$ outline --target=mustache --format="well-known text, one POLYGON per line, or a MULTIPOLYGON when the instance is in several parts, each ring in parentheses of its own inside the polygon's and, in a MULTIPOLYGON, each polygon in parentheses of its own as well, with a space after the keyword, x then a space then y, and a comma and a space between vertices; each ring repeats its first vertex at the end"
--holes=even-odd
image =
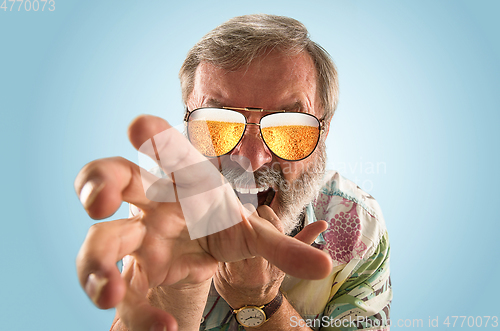
POLYGON ((287 180, 283 170, 278 162, 269 166, 265 166, 254 172, 249 172, 238 165, 226 166, 220 170, 225 179, 235 187, 251 188, 255 186, 259 188, 271 187, 276 190, 279 190, 282 194, 280 198, 286 200, 286 202, 291 203, 300 196, 304 195, 309 195, 312 190, 315 190, 318 180, 324 174, 325 168, 325 162, 321 157, 301 172, 299 177, 291 181, 287 180))
POLYGON ((265 166, 254 172, 249 172, 237 165, 222 168, 221 172, 228 182, 237 187, 253 187, 255 182, 256 187, 269 187, 280 188, 284 187, 286 181, 282 170, 279 164, 274 166, 265 166))

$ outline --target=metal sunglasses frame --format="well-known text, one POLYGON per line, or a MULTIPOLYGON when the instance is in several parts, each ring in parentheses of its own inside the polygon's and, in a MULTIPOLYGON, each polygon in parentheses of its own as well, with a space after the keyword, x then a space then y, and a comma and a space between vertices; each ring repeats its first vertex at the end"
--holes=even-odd
MULTIPOLYGON (((268 145, 263 137, 260 123, 264 117, 272 115, 276 113, 292 113, 296 114, 298 112, 294 112, 283 110, 267 110, 260 108, 247 107, 243 108, 235 107, 201 107, 190 111, 186 107, 186 112, 184 117, 184 121, 187 128, 191 114, 198 110, 207 109, 219 109, 230 110, 238 112, 242 111, 255 112, 266 112, 271 113, 265 115, 260 118, 259 123, 249 123, 246 116, 242 114, 245 119, 245 127, 241 136, 238 141, 232 149, 226 153, 218 156, 206 156, 209 157, 218 157, 229 154, 238 146, 245 133, 247 125, 254 125, 259 126, 259 132, 262 140, 271 153, 277 157, 283 160, 292 162, 295 161, 300 161, 305 159, 311 155, 315 150, 324 131, 324 118, 320 119, 313 115, 308 113, 299 113, 313 117, 318 123, 319 134, 315 145, 310 154, 309 154, 303 158, 295 160, 284 159, 273 152, 271 148, 268 145)), ((186 130, 189 140, 189 130, 186 130)))

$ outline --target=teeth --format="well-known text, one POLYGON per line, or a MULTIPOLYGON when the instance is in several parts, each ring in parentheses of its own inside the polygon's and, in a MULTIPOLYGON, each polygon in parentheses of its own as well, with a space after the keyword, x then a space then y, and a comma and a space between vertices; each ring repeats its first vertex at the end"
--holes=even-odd
POLYGON ((267 186, 259 188, 248 188, 238 187, 234 187, 232 188, 238 192, 238 193, 247 194, 256 194, 267 190, 270 188, 267 186))
POLYGON ((240 193, 247 194, 249 193, 249 189, 247 188, 236 188, 236 190, 240 193))
POLYGON ((267 186, 259 188, 258 187, 258 192, 262 192, 267 190, 270 188, 267 186))

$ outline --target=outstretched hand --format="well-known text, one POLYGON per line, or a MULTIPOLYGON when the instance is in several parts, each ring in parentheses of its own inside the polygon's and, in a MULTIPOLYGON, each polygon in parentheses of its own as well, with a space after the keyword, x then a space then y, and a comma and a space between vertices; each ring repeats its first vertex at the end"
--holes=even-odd
MULTIPOLYGON (((91 227, 77 257, 77 271, 81 285, 97 306, 104 309, 115 307, 125 325, 132 331, 148 330, 155 325, 164 325, 169 330, 177 330, 175 319, 167 313, 149 305, 146 296, 150 288, 186 283, 193 284, 200 283, 211 278, 217 270, 218 262, 230 262, 260 256, 286 273, 303 279, 320 279, 326 277, 332 268, 330 258, 324 253, 294 238, 287 237, 270 222, 240 205, 241 222, 224 230, 191 241, 180 202, 159 202, 150 200, 145 194, 139 166, 122 158, 109 158, 92 161, 82 169, 75 180, 75 188, 85 209, 92 218, 99 219, 111 216, 123 201, 133 204, 141 210, 135 217, 98 223, 91 227), (131 262, 126 264, 122 274, 117 270, 116 263, 127 255, 131 256, 131 262)), ((162 155, 159 165, 166 173, 203 161, 202 157, 182 135, 162 119, 151 116, 140 116, 129 127, 129 139, 137 149, 158 133, 168 130, 162 143, 145 152, 156 161, 162 155)), ((320 222, 305 229, 299 236, 306 242, 324 230, 325 225, 320 222)), ((199 174, 194 174, 181 185, 195 185, 200 182, 199 174)), ((218 208, 216 203, 199 201, 199 208, 218 208)), ((222 187, 214 189, 214 196, 222 197, 226 193, 222 187)))

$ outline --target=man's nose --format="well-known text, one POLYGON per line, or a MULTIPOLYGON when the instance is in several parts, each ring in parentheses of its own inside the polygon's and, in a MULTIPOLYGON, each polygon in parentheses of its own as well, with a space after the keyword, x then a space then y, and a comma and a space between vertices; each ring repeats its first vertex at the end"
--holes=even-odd
POLYGON ((244 169, 248 171, 255 171, 259 169, 264 165, 272 161, 272 154, 261 138, 259 126, 251 123, 248 123, 244 135, 239 143, 234 150, 230 153, 232 161, 236 162, 244 169), (234 156, 244 156, 242 157, 232 157, 234 156))

